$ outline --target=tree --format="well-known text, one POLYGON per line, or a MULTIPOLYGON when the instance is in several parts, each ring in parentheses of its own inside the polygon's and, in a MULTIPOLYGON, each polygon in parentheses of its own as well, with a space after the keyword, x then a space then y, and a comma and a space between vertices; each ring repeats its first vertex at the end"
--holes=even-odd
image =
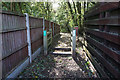
POLYGON ((21 13, 19 14, 27 13, 31 16, 38 17, 43 17, 44 15, 45 19, 51 20, 49 19, 51 19, 52 5, 51 7, 52 3, 48 2, 47 1, 44 5, 44 2, 2 2, 2 6, 3 10, 11 11, 14 12, 21 13))
POLYGON ((81 1, 75 2, 72 0, 72 2, 63 2, 59 3, 59 7, 60 6, 56 11, 52 8, 53 3, 51 2, 2 2, 2 9, 4 10, 16 12, 22 14, 20 13, 24 14, 22 13, 27 13, 31 16, 36 17, 43 17, 48 20, 53 21, 55 21, 61 25, 62 27, 61 31, 66 32, 70 32, 70 28, 76 26, 78 26, 80 30, 81 33, 83 30, 84 13, 90 9, 90 7, 94 6, 96 4, 93 2, 79 2, 81 1))

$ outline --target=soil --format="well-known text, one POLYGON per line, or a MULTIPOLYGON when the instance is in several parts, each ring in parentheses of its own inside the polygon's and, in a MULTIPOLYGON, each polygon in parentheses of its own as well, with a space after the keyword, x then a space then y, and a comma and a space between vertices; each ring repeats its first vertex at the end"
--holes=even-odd
MULTIPOLYGON (((87 66, 85 65, 87 60, 88 60, 88 59, 84 52, 83 51, 82 46, 79 41, 80 41, 83 39, 80 37, 76 44, 77 44, 76 51, 76 56, 72 57, 72 55, 56 55, 48 54, 47 56, 43 55, 43 52, 41 52, 29 66, 25 68, 23 72, 22 71, 18 77, 19 78, 82 78, 97 77, 98 74, 95 71, 94 67, 91 65, 92 66, 87 66)), ((58 47, 71 47, 71 35, 68 33, 61 33, 60 36, 56 37, 53 41, 52 46, 50 51, 54 51, 53 48, 58 47)))

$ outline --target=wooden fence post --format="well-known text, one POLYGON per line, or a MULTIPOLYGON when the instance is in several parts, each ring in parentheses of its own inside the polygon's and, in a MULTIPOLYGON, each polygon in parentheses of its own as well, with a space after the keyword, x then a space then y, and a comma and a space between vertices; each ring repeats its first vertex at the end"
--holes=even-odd
POLYGON ((29 18, 29 17, 28 13, 25 13, 26 17, 26 21, 27 33, 27 37, 28 49, 28 54, 30 58, 30 64, 32 62, 32 58, 31 54, 32 54, 31 48, 31 44, 30 33, 29 18))
POLYGON ((45 29, 45 21, 43 16, 43 32, 45 29))
POLYGON ((76 45, 76 30, 73 30, 72 35, 72 55, 75 56, 75 55, 76 51, 75 53, 76 49, 75 51, 76 45))
POLYGON ((43 40, 44 38, 43 43, 44 41, 43 45, 44 43, 44 55, 47 55, 47 31, 45 29, 43 33, 43 40))
MULTIPOLYGON (((2 52, 3 48, 2 43, 2 34, 1 32, 0 34, 0 80, 2 80, 2 52)), ((2 23, 2 14, 0 14, 0 20, 1 18, 0 23, 0 31, 2 32, 2 26, 3 28, 2 23)), ((0 9, 0 11, 1 11, 1 10, 0 9)))

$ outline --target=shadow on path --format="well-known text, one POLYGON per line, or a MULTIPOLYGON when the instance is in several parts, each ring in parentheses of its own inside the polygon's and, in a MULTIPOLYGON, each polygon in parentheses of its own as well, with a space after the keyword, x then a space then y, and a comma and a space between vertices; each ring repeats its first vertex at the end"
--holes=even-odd
MULTIPOLYGON (((82 55, 78 53, 77 53, 75 57, 73 57, 70 55, 53 55, 49 54, 46 56, 42 55, 44 54, 42 52, 33 62, 33 63, 28 66, 18 77, 19 78, 86 78, 89 76, 84 72, 87 72, 85 65, 85 60, 81 57, 82 55)), ((50 52, 55 47, 70 47, 71 42, 70 40, 70 36, 67 35, 71 35, 67 33, 63 34, 61 34, 54 39, 53 42, 50 52)))

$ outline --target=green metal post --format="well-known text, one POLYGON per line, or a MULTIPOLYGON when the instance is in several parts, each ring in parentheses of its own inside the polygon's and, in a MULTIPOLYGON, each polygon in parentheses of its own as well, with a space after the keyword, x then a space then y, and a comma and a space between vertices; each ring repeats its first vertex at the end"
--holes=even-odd
POLYGON ((47 55, 47 31, 45 29, 43 33, 44 41, 43 40, 44 43, 44 55, 47 55))

